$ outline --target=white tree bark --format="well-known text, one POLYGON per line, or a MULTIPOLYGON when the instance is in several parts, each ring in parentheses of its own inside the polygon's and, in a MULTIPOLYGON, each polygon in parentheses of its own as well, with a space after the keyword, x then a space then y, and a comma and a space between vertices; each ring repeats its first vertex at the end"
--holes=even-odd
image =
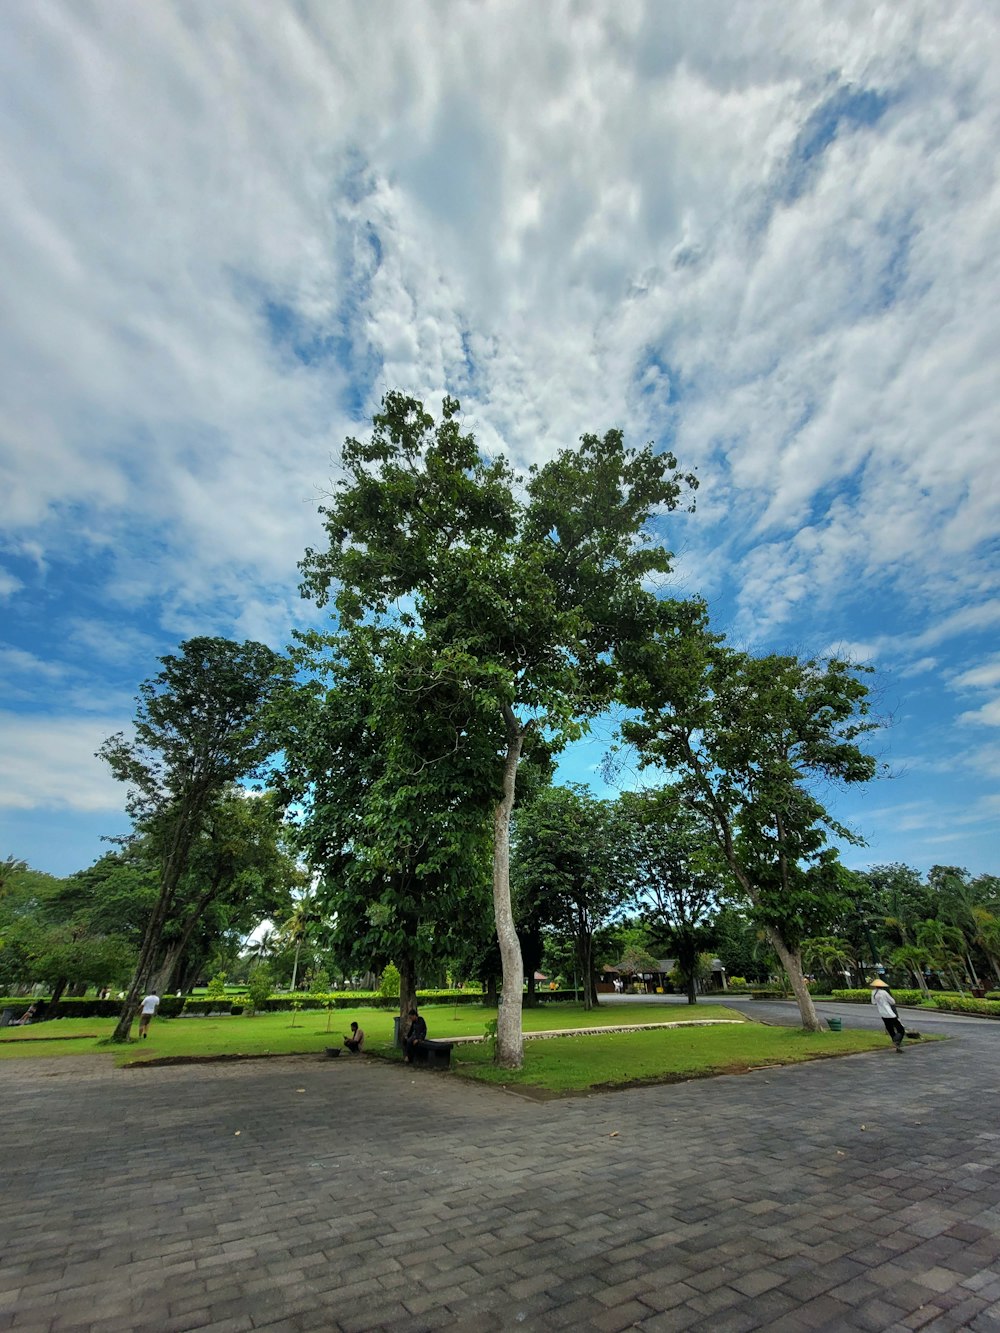
POLYGON ((521 949, 513 918, 509 880, 510 816, 514 800, 516 773, 523 743, 523 730, 519 727, 512 711, 505 710, 508 743, 504 767, 502 795, 494 810, 493 885, 495 922, 502 963, 503 985, 498 1014, 496 1063, 503 1068, 517 1069, 523 1065, 522 996, 524 976, 521 949))

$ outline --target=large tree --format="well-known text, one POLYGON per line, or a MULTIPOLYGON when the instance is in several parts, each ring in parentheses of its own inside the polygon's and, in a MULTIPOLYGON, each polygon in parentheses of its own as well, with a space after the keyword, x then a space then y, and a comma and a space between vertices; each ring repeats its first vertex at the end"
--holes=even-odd
POLYGON ((679 476, 672 454, 627 448, 619 431, 583 437, 577 449, 565 451, 521 481, 502 458, 484 458, 471 434, 462 429, 459 402, 446 397, 438 422, 413 398, 392 391, 385 397, 368 440, 347 439, 342 454, 343 476, 323 514, 329 547, 305 553, 303 592, 321 605, 334 599, 342 629, 364 622, 393 622, 420 630, 432 659, 446 661, 473 701, 474 729, 453 736, 454 753, 474 749, 478 780, 468 789, 467 800, 493 812, 493 906, 503 966, 504 989, 498 1024, 498 1062, 516 1068, 524 1058, 521 1019, 523 963, 511 905, 509 878, 509 825, 520 758, 531 733, 556 750, 606 707, 617 689, 615 657, 619 643, 649 630, 655 598, 646 585, 650 575, 668 569, 668 553, 645 536, 650 516, 675 507, 693 478, 679 476), (489 754, 491 763, 481 770, 477 757, 489 754))
POLYGON ((623 854, 615 804, 595 798, 585 787, 572 785, 543 788, 517 815, 513 873, 518 897, 544 904, 551 924, 562 924, 573 936, 586 1009, 597 1005, 593 951, 594 933, 621 916, 634 897, 634 888, 623 854))
POLYGON ((51 987, 51 1002, 58 1001, 69 986, 81 992, 89 985, 119 984, 131 972, 139 936, 115 903, 103 901, 92 885, 82 890, 78 875, 61 880, 33 870, 24 864, 8 861, 6 882, 0 904, 0 988, 42 983, 51 987))
POLYGON ((619 801, 628 870, 647 919, 674 952, 690 1005, 696 1003, 700 953, 715 942, 711 924, 720 904, 723 883, 712 833, 702 817, 685 803, 682 793, 671 786, 651 791, 623 794, 619 801))
POLYGON ((628 696, 638 715, 622 724, 622 736, 637 748, 641 766, 655 766, 678 779, 679 791, 710 828, 725 864, 772 944, 792 985, 805 1029, 821 1028, 804 979, 800 949, 802 938, 827 933, 831 918, 844 908, 842 870, 827 837, 830 832, 851 843, 861 840, 835 820, 819 797, 819 784, 863 782, 875 775, 876 763, 856 743, 874 725, 868 721, 868 692, 859 670, 847 662, 806 660, 778 655, 757 657, 731 649, 709 630, 705 610, 691 604, 665 608, 661 633, 633 654, 628 696))
POLYGON ((140 686, 131 738, 119 733, 105 741, 98 753, 128 789, 127 806, 137 831, 150 840, 158 867, 158 895, 146 926, 136 966, 113 1039, 126 1042, 144 990, 151 978, 163 931, 209 812, 232 783, 258 776, 276 748, 271 707, 291 676, 291 663, 260 643, 201 637, 183 643, 178 654, 162 657, 162 671, 140 686))
POLYGON ((415 1003, 417 978, 461 948, 463 934, 478 940, 488 901, 488 817, 481 804, 468 795, 477 785, 478 747, 460 743, 474 725, 476 702, 467 689, 465 663, 432 653, 426 639, 412 629, 389 625, 357 626, 339 636, 305 636, 304 650, 317 675, 288 710, 284 747, 286 759, 280 778, 286 796, 302 811, 298 839, 309 866, 318 879, 318 898, 334 926, 332 933, 337 960, 353 971, 380 971, 391 961, 399 969, 401 1015, 415 1003))
POLYGON ((236 785, 223 792, 206 812, 203 829, 192 846, 188 862, 164 928, 152 986, 159 994, 173 989, 195 975, 221 943, 231 941, 235 946, 257 922, 266 917, 276 917, 290 909, 291 894, 304 887, 305 878, 288 843, 289 830, 275 793, 250 793, 236 785))

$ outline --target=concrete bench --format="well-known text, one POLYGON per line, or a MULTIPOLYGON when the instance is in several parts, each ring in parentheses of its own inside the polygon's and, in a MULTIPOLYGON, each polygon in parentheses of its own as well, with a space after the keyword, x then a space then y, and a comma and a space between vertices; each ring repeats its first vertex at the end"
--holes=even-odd
POLYGON ((452 1041, 426 1038, 413 1047, 412 1058, 414 1064, 426 1064, 428 1068, 450 1068, 451 1049, 455 1043, 452 1041))

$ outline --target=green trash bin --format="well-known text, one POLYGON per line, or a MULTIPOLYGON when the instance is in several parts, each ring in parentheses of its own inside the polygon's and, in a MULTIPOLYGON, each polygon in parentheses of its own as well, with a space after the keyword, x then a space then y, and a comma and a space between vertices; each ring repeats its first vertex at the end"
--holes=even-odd
POLYGON ((832 1017, 828 1019, 828 1027, 830 1031, 839 1032, 842 1030, 842 1019, 838 1017, 832 1017))

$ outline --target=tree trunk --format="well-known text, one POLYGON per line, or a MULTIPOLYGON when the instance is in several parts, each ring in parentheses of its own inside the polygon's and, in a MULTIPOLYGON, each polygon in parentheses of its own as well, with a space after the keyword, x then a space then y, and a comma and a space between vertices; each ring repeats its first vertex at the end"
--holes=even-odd
POLYGON ((409 1011, 417 1007, 416 987, 416 971, 412 958, 399 958, 397 965, 400 977, 399 991, 400 1011, 399 1032, 401 1040, 404 1033, 408 1019, 409 1011))
POLYGON ((583 994, 585 1012, 594 1009, 592 970, 592 933, 590 929, 585 910, 581 908, 578 912, 578 954, 581 973, 581 986, 583 994))
POLYGON ((516 775, 524 734, 510 708, 505 706, 504 713, 507 730, 507 749, 504 766, 502 795, 494 810, 493 882, 494 910, 498 941, 502 961, 503 987, 498 1013, 497 1028, 496 1063, 503 1068, 518 1069, 523 1063, 522 998, 524 976, 520 943, 514 923, 509 883, 510 816, 514 801, 516 775))
POLYGON ((532 1008, 537 1006, 537 1000, 536 991, 537 987, 533 971, 527 975, 527 990, 524 999, 524 1006, 532 1008))
POLYGON ((207 788, 201 783, 189 796, 178 812, 172 830, 169 849, 162 864, 159 894, 145 930, 138 960, 123 1004, 119 1021, 111 1038, 113 1042, 129 1042, 132 1023, 140 1005, 158 951, 163 929, 178 885, 185 868, 197 829, 200 813, 207 799, 207 788))
POLYGON ((53 988, 53 992, 49 1002, 51 1006, 57 1004, 66 990, 68 983, 68 979, 64 977, 58 979, 53 988))
POLYGON ((152 968, 173 893, 173 885, 169 889, 162 887, 157 903, 147 925, 138 961, 123 1004, 120 1018, 112 1037, 113 1042, 125 1042, 130 1040, 131 1025, 140 1005, 152 968))
POLYGON ((688 974, 686 979, 687 983, 687 1001, 689 1005, 695 1005, 697 1002, 697 981, 693 968, 688 974))
POLYGON ((189 912, 178 939, 167 947, 153 982, 153 990, 159 995, 167 994, 179 961, 186 949, 195 928, 207 907, 219 894, 225 885, 220 878, 204 891, 189 912))
POLYGON ((484 990, 484 1005, 490 1008, 498 1008, 498 995, 497 980, 496 975, 492 973, 483 980, 484 990))
POLYGON ((766 926, 766 933, 790 981, 800 1012, 803 1027, 806 1031, 815 1032, 822 1031, 822 1026, 817 1014, 803 974, 800 950, 789 948, 777 930, 771 926, 766 926))
POLYGON ((929 990, 921 968, 915 965, 911 968, 916 979, 923 998, 929 997, 929 990))
POLYGON ((177 967, 185 942, 179 940, 168 945, 152 983, 153 990, 160 996, 170 993, 170 985, 177 967))

